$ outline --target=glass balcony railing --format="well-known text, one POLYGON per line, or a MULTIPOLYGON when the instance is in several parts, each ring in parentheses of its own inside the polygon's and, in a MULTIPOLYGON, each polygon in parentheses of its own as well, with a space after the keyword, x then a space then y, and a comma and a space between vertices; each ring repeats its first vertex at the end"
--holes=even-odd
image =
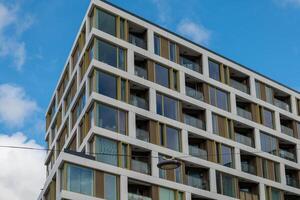
POLYGON ((148 109, 148 104, 147 100, 146 100, 143 98, 138 96, 132 95, 130 95, 130 103, 135 106, 143 109, 148 109))
POLYGON ((290 105, 287 103, 278 99, 274 98, 274 105, 278 107, 287 111, 290 111, 290 105))
POLYGON ((185 57, 181 56, 180 57, 180 64, 185 67, 194 71, 199 72, 200 72, 200 65, 197 63, 185 57))
POLYGON ((235 134, 236 138, 236 141, 240 143, 244 144, 248 146, 252 146, 251 147, 253 146, 253 142, 252 138, 236 132, 235 134))
POLYGON ((198 148, 198 147, 191 145, 189 145, 189 154, 196 157, 206 160, 208 159, 208 155, 206 150, 198 148))
POLYGON ((242 171, 248 173, 252 174, 256 174, 256 167, 246 162, 242 162, 241 165, 242 171))
POLYGON ((132 159, 131 162, 131 169, 134 171, 146 174, 150 174, 150 170, 149 165, 148 163, 143 161, 132 159))
POLYGON ((230 83, 232 87, 243 92, 248 93, 248 86, 244 84, 233 79, 230 79, 230 83))
POLYGON ((194 89, 194 88, 186 86, 186 95, 201 101, 205 100, 204 99, 204 97, 202 92, 194 89))
POLYGON ((282 158, 292 161, 296 161, 295 156, 295 154, 288 151, 287 150, 279 149, 279 156, 282 158))
POLYGON ((184 123, 185 123, 192 126, 202 129, 205 129, 205 125, 203 121, 197 118, 187 114, 183 114, 184 119, 184 123))
POLYGON ((281 126, 281 132, 285 134, 293 137, 294 136, 294 132, 293 129, 292 129, 286 126, 282 125, 281 126))
POLYGON ((239 107, 237 107, 237 113, 238 115, 247 119, 252 120, 252 113, 251 112, 239 107))
POLYGON ((135 75, 145 79, 148 79, 148 74, 146 69, 142 67, 135 65, 135 75))
POLYGON ((140 195, 132 193, 128 193, 128 200, 152 200, 152 198, 145 196, 140 195))
POLYGON ((290 176, 286 176, 286 179, 287 185, 297 188, 299 188, 299 184, 297 180, 297 179, 294 178, 290 176))
POLYGON ((258 195, 253 193, 242 191, 240 191, 240 199, 243 200, 258 200, 259 199, 258 195))
POLYGON ((149 142, 149 132, 143 129, 137 128, 136 129, 136 138, 143 141, 148 142, 149 142))
POLYGON ((186 175, 187 181, 187 185, 197 188, 201 189, 205 189, 206 191, 207 187, 207 182, 198 176, 186 175))
POLYGON ((143 39, 132 34, 129 34, 129 42, 135 45, 136 46, 140 47, 141 48, 146 49, 146 41, 143 39))

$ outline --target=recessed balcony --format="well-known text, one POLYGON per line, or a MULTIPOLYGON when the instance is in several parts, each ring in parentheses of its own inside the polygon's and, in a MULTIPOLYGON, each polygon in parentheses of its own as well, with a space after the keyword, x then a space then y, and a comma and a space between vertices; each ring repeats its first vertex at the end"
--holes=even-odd
POLYGON ((192 50, 182 46, 180 46, 179 49, 179 55, 180 53, 179 59, 180 65, 181 65, 189 69, 197 72, 202 73, 202 58, 201 54, 198 53, 192 50))
POLYGON ((205 110, 203 110, 197 107, 190 104, 184 103, 183 102, 182 109, 182 115, 183 121, 184 123, 197 128, 205 130, 206 126, 205 125, 205 110))
POLYGON ((245 93, 248 93, 248 95, 250 90, 249 83, 249 76, 246 75, 242 73, 231 68, 229 69, 230 83, 230 84, 232 87, 245 93))
POLYGON ((206 160, 208 159, 207 146, 207 140, 206 140, 195 134, 189 133, 188 141, 189 147, 189 154, 196 157, 206 160))
POLYGON ((273 102, 274 100, 274 105, 282 109, 290 112, 291 111, 290 100, 291 99, 290 95, 287 94, 279 90, 274 89, 274 97, 273 102))
POLYGON ((147 29, 132 22, 128 22, 129 38, 128 38, 130 43, 141 48, 146 49, 147 49, 147 29))
POLYGON ((255 146, 254 141, 254 129, 246 125, 236 122, 234 122, 234 127, 235 137, 236 141, 240 143, 248 146, 253 147, 255 146))
POLYGON ((292 187, 299 188, 300 188, 299 179, 300 179, 300 171, 293 168, 291 168, 287 166, 285 168, 286 180, 286 184, 292 187))
POLYGON ((197 79, 190 76, 186 76, 185 81, 186 91, 186 95, 198 100, 203 101, 204 101, 203 88, 203 82, 202 82, 197 79))
POLYGON ((145 118, 140 116, 136 116, 136 138, 143 141, 148 142, 150 141, 149 124, 149 120, 145 118))
POLYGON ((279 157, 295 162, 297 161, 296 154, 296 145, 286 141, 280 140, 279 141, 279 157))
POLYGON ((131 150, 131 166, 130 164, 131 170, 145 174, 151 174, 151 167, 150 169, 151 163, 151 152, 148 150, 133 146, 131 150))
POLYGON ((237 108, 237 114, 240 116, 249 120, 253 120, 251 109, 251 103, 243 99, 237 98, 236 104, 237 108))
POLYGON ((257 164, 256 161, 256 157, 253 155, 243 151, 241 153, 241 167, 242 171, 250 174, 256 175, 257 171, 256 168, 257 164))
POLYGON ((148 110, 148 105, 149 105, 148 101, 149 95, 149 90, 148 88, 138 84, 130 82, 130 104, 140 108, 148 110))
POLYGON ((294 122, 291 118, 290 120, 289 118, 282 115, 280 115, 280 116, 281 132, 292 137, 295 137, 296 135, 294 131, 294 122))
POLYGON ((186 162, 185 171, 185 175, 186 179, 185 184, 196 188, 205 190, 209 190, 208 171, 208 169, 197 166, 187 163, 186 162))
POLYGON ((135 75, 145 79, 147 80, 148 78, 148 62, 146 58, 141 56, 137 54, 135 54, 134 59, 134 71, 135 75))
POLYGON ((150 184, 134 180, 130 179, 128 181, 128 200, 151 200, 152 198, 152 187, 150 184))
POLYGON ((258 183, 251 182, 247 180, 241 179, 240 178, 238 183, 239 185, 239 196, 241 200, 257 200, 259 199, 258 192, 259 191, 258 187, 258 183))

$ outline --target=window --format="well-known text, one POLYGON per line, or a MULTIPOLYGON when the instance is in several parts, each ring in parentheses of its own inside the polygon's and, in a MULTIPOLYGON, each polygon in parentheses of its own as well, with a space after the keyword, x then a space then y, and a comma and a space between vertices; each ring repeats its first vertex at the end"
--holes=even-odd
POLYGON ((229 111, 228 93, 211 86, 210 85, 209 90, 210 104, 217 107, 227 111, 229 111))
POLYGON ((77 101, 73 110, 72 111, 72 127, 74 126, 81 113, 82 112, 86 102, 85 103, 86 99, 85 94, 85 90, 83 90, 80 95, 78 100, 77 101))
POLYGON ((93 171, 90 169, 82 167, 69 164, 67 164, 66 177, 67 175, 67 184, 66 186, 68 191, 76 192, 79 193, 92 196, 93 194, 93 187, 94 189, 93 182, 93 171))
POLYGON ((263 121, 263 125, 264 125, 270 128, 274 128, 273 119, 273 112, 267 109, 263 108, 262 109, 263 121))
POLYGON ((118 157, 113 155, 117 155, 118 153, 118 145, 116 141, 102 137, 98 136, 96 137, 95 152, 96 160, 102 162, 116 166, 118 166, 118 157))
POLYGON ((160 37, 158 35, 154 35, 154 52, 156 55, 160 55, 161 50, 160 43, 160 37))
POLYGON ((159 190, 159 200, 176 200, 176 194, 174 190, 169 189, 160 187, 159 190))
POLYGON ((98 74, 98 90, 97 92, 106 96, 116 99, 117 97, 117 77, 114 76, 110 74, 99 71, 97 74, 98 74))
POLYGON ((157 114, 159 114, 172 119, 177 120, 178 118, 178 101, 169 97, 165 96, 161 94, 157 94, 157 114))
POLYGON ((277 182, 280 182, 280 164, 270 160, 264 159, 262 159, 262 171, 263 177, 277 182))
POLYGON ((168 88, 170 87, 169 80, 169 69, 158 64, 155 64, 155 79, 156 83, 157 83, 163 86, 168 88))
POLYGON ((212 115, 213 133, 221 136, 224 137, 232 139, 234 138, 233 135, 233 131, 231 127, 231 122, 233 122, 225 117, 219 115, 213 114, 212 115))
POLYGON ((261 147, 262 151, 272 154, 276 155, 277 153, 277 146, 278 146, 277 142, 277 138, 274 137, 270 135, 264 133, 260 133, 261 147))
POLYGON ((120 48, 108 43, 101 40, 98 40, 98 50, 99 48, 98 55, 98 60, 112 66, 120 69, 125 70, 126 52, 124 49, 120 48))
POLYGON ((235 177, 228 174, 223 173, 219 172, 216 173, 217 181, 217 191, 220 195, 221 194, 232 197, 236 198, 236 182, 237 182, 235 177))
POLYGON ((125 40, 125 20, 122 18, 120 18, 120 38, 124 40, 125 40))
POLYGON ((210 60, 209 61, 209 74, 210 78, 214 79, 218 81, 221 81, 220 66, 221 65, 217 63, 210 60))
POLYGON ((265 188, 266 200, 283 200, 282 196, 283 197, 284 197, 283 192, 278 189, 272 188, 274 187, 266 186, 265 188))
POLYGON ((180 132, 178 129, 162 124, 160 124, 160 143, 161 145, 173 150, 178 151, 180 151, 180 132))
POLYGON ((174 62, 176 62, 176 44, 172 42, 169 42, 169 52, 170 56, 169 54, 169 59, 174 62))
POLYGON ((273 95, 274 97, 273 93, 273 89, 271 87, 267 86, 265 86, 266 96, 266 101, 272 104, 273 104, 273 95))
POLYGON ((126 112, 113 107, 109 106, 99 103, 98 106, 98 126, 109 130, 117 132, 122 134, 126 134, 126 130, 127 116, 126 112))
POLYGON ((222 164, 224 166, 233 168, 234 166, 233 150, 234 149, 230 147, 222 144, 221 145, 220 143, 219 148, 217 152, 218 156, 218 163, 222 164))
POLYGON ((107 12, 102 10, 98 10, 98 26, 97 28, 102 31, 112 35, 115 36, 116 36, 116 17, 113 15, 112 15, 107 12))
POLYGON ((111 200, 117 200, 118 198, 117 179, 118 178, 114 175, 104 173, 104 199, 111 200))
POLYGON ((255 82, 256 92, 256 97, 260 99, 261 99, 261 89, 260 84, 261 86, 260 82, 255 81, 257 82, 255 82))

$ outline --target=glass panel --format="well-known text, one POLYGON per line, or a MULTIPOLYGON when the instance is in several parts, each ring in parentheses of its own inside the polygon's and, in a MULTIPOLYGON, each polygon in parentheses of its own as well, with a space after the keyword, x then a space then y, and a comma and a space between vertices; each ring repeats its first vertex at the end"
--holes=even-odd
POLYGON ((121 82, 121 99, 122 101, 126 101, 126 80, 122 79, 121 82))
POLYGON ((263 110, 263 121, 264 125, 270 128, 271 128, 275 127, 273 125, 273 113, 271 111, 264 109, 263 110))
POLYGON ((127 145, 126 144, 122 144, 122 166, 123 168, 127 168, 127 145))
POLYGON ((211 105, 216 106, 216 101, 215 88, 211 87, 209 87, 209 91, 210 103, 211 105))
POLYGON ((228 167, 233 167, 233 161, 232 152, 232 148, 224 145, 221 145, 222 151, 222 162, 221 164, 228 167))
POLYGON ((218 116, 214 114, 212 116, 213 129, 213 133, 215 134, 219 134, 219 129, 218 120, 218 116))
POLYGON ((122 111, 119 110, 119 121, 118 119, 119 133, 120 133, 125 135, 126 133, 126 112, 122 111))
POLYGON ((102 94, 109 97, 116 99, 117 97, 117 79, 115 76, 99 71, 98 74, 98 93, 102 94))
POLYGON ((96 137, 96 145, 95 150, 96 156, 96 160, 102 162, 116 166, 118 165, 118 157, 116 156, 118 153, 118 146, 116 141, 102 137, 96 137))
POLYGON ((209 74, 210 78, 220 81, 220 66, 219 64, 214 62, 210 60, 209 61, 209 74))
POLYGON ((126 54, 124 49, 120 48, 118 48, 119 52, 118 64, 118 68, 122 70, 125 70, 125 67, 126 63, 125 65, 126 58, 126 54))
POLYGON ((98 109, 99 115, 98 126, 100 127, 114 131, 117 131, 117 111, 116 109, 109 106, 103 105, 104 104, 99 104, 98 109))
POLYGON ((120 20, 120 37, 121 39, 125 39, 125 21, 122 17, 120 20))
POLYGON ((266 134, 262 133, 260 135, 261 143, 261 147, 262 151, 270 153, 276 155, 277 149, 277 140, 276 138, 266 134))
POLYGON ((231 176, 226 174, 222 174, 222 178, 223 190, 223 194, 229 196, 233 197, 237 196, 235 194, 235 184, 234 177, 231 176))
POLYGON ((109 174, 104 174, 104 198, 108 200, 117 200, 117 192, 118 194, 117 187, 117 177, 113 175, 109 174))
POLYGON ((261 95, 260 84, 259 82, 255 82, 256 92, 256 97, 260 99, 261 99, 261 95))
POLYGON ((281 200, 281 196, 280 191, 273 188, 271 190, 272 195, 271 193, 272 199, 273 200, 281 200))
POLYGON ((160 55, 160 37, 156 35, 154 35, 154 52, 156 55, 160 55))
POLYGON ((229 110, 228 107, 228 94, 225 92, 220 90, 216 90, 217 92, 217 107, 221 108, 221 109, 229 111, 227 110, 229 110))
POLYGON ((159 190, 159 200, 175 200, 175 191, 174 191, 170 189, 160 187, 159 190))
POLYGON ((70 191, 79 193, 87 195, 93 195, 93 171, 90 169, 77 166, 73 165, 67 165, 67 189, 70 191))
POLYGON ((168 127, 167 125, 166 129, 167 141, 166 139, 167 144, 167 148, 177 151, 181 150, 180 149, 179 131, 180 130, 174 129, 176 128, 168 127))
POLYGON ((155 77, 156 83, 160 84, 161 85, 169 88, 169 69, 158 64, 155 64, 155 77))
MULTIPOLYGON (((166 170, 159 169, 159 177, 165 179, 166 177, 166 170)), ((164 160, 162 155, 159 155, 159 159, 158 157, 160 163, 161 162, 164 160)))
POLYGON ((178 90, 178 84, 177 75, 177 71, 173 71, 173 86, 175 90, 178 90))
POLYGON ((273 89, 270 87, 266 86, 265 88, 266 92, 266 101, 272 104, 273 104, 273 89))
POLYGON ((98 57, 99 61, 100 61, 112 66, 117 67, 117 48, 114 46, 103 41, 99 40, 99 44, 98 42, 99 48, 98 57))
POLYGON ((162 105, 162 95, 158 94, 156 96, 157 110, 157 114, 163 115, 163 111, 162 108, 163 110, 162 105))
POLYGON ((176 62, 176 47, 175 43, 171 42, 169 44, 169 53, 170 51, 169 59, 174 62, 176 62))
POLYGON ((116 17, 102 10, 98 10, 98 29, 107 33, 115 36, 116 34, 116 17))
POLYGON ((164 96, 164 116, 165 116, 172 119, 177 120, 178 112, 177 108, 178 104, 177 106, 177 101, 171 98, 164 96))

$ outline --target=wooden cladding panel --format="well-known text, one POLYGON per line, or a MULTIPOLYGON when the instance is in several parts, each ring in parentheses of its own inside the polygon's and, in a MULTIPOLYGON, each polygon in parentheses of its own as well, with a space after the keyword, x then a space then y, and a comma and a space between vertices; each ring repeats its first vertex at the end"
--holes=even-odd
POLYGON ((161 56, 167 59, 169 59, 169 43, 167 39, 163 37, 161 37, 161 56))
POLYGON ((155 76, 154 73, 155 75, 154 66, 154 62, 151 60, 147 60, 148 75, 148 80, 154 82, 154 78, 155 76))
POLYGON ((159 145, 158 129, 157 122, 150 120, 149 125, 150 141, 151 143, 159 145))
POLYGON ((152 186, 151 191, 152 193, 151 198, 152 196, 152 200, 159 200, 159 187, 157 186, 152 186))
POLYGON ((258 157, 256 157, 256 175, 262 177, 263 177, 263 172, 262 169, 263 171, 262 166, 262 158, 258 157))
POLYGON ((104 186, 104 176, 103 172, 97 171, 95 171, 95 189, 94 187, 95 192, 95 196, 98 198, 104 198, 104 187, 101 186, 104 186))
POLYGON ((217 156, 216 147, 216 143, 214 141, 208 140, 207 141, 207 147, 208 161, 215 162, 217 162, 217 156))

